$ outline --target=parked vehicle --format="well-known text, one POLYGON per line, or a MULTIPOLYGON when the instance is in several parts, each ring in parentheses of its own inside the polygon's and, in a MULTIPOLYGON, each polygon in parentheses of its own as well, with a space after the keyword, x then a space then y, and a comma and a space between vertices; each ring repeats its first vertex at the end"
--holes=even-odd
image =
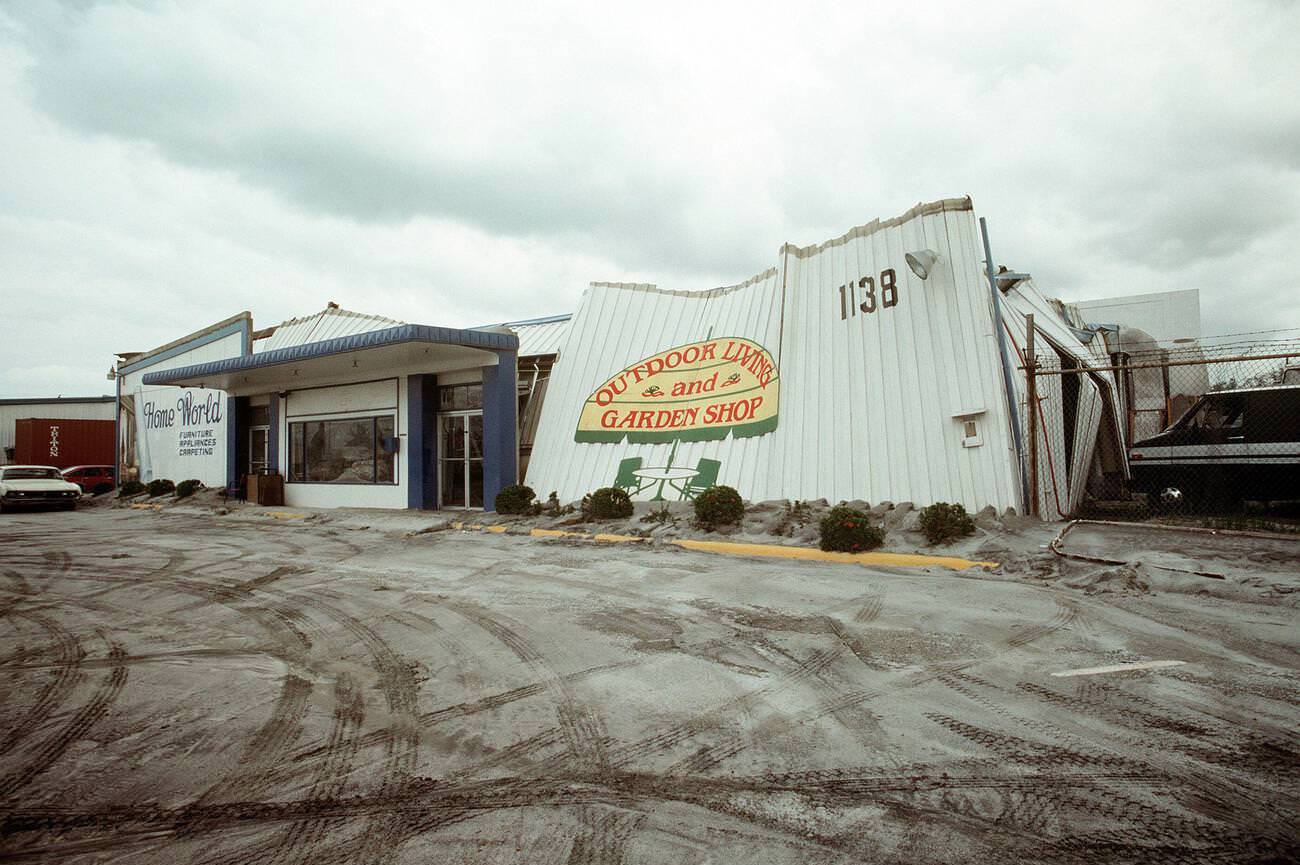
POLYGON ((62 475, 65 480, 77 484, 83 493, 97 495, 111 491, 115 486, 114 467, 106 465, 84 465, 71 467, 63 470, 62 475))
POLYGON ((1160 434, 1134 443, 1129 454, 1133 488, 1147 494, 1154 505, 1170 508, 1208 506, 1231 506, 1243 500, 1262 501, 1300 499, 1300 384, 1213 392, 1202 396, 1179 420, 1160 434))
POLYGON ((50 466, 8 465, 0 468, 0 512, 24 506, 55 505, 68 510, 75 509, 82 490, 75 484, 64 480, 58 468, 50 466))

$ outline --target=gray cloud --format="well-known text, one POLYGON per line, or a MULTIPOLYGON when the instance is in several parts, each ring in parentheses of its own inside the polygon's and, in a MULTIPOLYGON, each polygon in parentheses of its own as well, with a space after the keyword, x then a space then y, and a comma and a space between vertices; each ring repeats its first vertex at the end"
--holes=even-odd
POLYGON ((1288 42, 1300 25, 1297 5, 1090 4, 1063 10, 1025 1, 975 9, 957 2, 928 12, 827 3, 794 16, 777 7, 692 5, 598 14, 562 5, 441 9, 424 14, 400 5, 330 10, 291 4, 45 3, 34 0, 0 11, 0 120, 7 132, 9 177, 0 184, 0 268, 27 321, 44 322, 53 303, 91 309, 137 349, 249 307, 264 322, 317 309, 328 299, 410 319, 466 324, 569 309, 589 280, 635 279, 690 289, 734 282, 770 266, 781 242, 812 243, 928 199, 969 193, 992 225, 997 258, 1034 272, 1045 289, 1070 297, 1201 287, 1208 331, 1300 324, 1294 277, 1300 257, 1286 241, 1300 226, 1300 101, 1293 98, 1300 67, 1288 42), (146 324, 128 311, 165 300, 146 324))

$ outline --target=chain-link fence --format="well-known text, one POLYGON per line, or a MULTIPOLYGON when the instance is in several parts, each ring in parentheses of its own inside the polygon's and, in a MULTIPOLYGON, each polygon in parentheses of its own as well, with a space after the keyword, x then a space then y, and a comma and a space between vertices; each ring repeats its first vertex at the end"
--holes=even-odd
POLYGON ((1025 386, 1021 403, 1027 475, 1031 510, 1048 519, 1087 518, 1181 522, 1214 527, 1300 531, 1300 338, 1264 339, 1251 335, 1159 343, 1144 334, 1138 339, 1121 331, 1095 334, 1085 353, 1039 342, 1024 366, 1025 386))

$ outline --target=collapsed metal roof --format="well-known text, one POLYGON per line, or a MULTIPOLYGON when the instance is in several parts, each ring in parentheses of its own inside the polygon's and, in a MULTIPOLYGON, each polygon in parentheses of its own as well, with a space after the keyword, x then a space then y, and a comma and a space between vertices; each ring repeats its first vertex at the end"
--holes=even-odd
POLYGON ((981 269, 979 235, 969 198, 925 203, 892 220, 870 222, 821 245, 781 248, 777 264, 739 285, 696 292, 662 290, 650 285, 592 283, 570 323, 553 374, 528 475, 529 486, 571 500, 614 481, 622 460, 636 457, 649 466, 698 466, 701 459, 721 461, 717 482, 735 487, 747 499, 909 500, 921 504, 937 501, 961 502, 971 509, 1019 507, 1020 481, 988 284, 981 269), (750 437, 657 444, 575 442, 578 420, 594 389, 622 370, 669 348, 721 337, 737 337, 767 348, 779 368, 779 413, 775 431, 750 437), (905 264, 905 253, 928 249, 937 253, 937 266, 924 281, 905 264), (967 420, 979 427, 978 444, 966 436, 967 420))

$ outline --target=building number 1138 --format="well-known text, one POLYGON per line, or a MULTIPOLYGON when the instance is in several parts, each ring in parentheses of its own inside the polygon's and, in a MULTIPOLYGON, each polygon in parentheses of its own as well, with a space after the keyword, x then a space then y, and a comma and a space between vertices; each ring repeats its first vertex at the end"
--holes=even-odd
POLYGON ((895 269, 890 268, 882 271, 879 276, 879 289, 875 277, 864 276, 855 283, 851 281, 838 287, 842 320, 856 315, 859 309, 866 314, 874 313, 879 308, 892 308, 898 304, 898 294, 895 269), (859 303, 857 294, 860 289, 863 299, 859 303))

